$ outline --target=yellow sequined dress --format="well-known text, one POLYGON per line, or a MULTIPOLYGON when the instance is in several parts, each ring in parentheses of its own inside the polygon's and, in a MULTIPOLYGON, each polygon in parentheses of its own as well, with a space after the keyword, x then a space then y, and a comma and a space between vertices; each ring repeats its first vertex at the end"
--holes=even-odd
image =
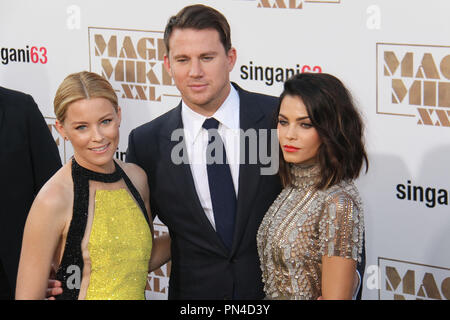
POLYGON ((358 191, 352 181, 344 181, 323 191, 318 190, 314 187, 320 177, 320 171, 317 165, 310 166, 292 165, 291 170, 293 178, 292 184, 284 188, 264 217, 257 234, 257 244, 261 265, 265 293, 267 299, 289 299, 296 300, 317 299, 321 295, 321 279, 322 255, 337 256, 359 260, 362 250, 362 241, 364 229, 362 206, 358 191))
POLYGON ((148 273, 148 267, 152 246, 152 235, 145 207, 139 193, 117 163, 116 170, 113 174, 102 174, 88 170, 78 165, 73 158, 72 163, 72 174, 74 182, 74 207, 72 220, 68 232, 63 255, 57 274, 57 279, 63 283, 63 294, 55 298, 62 299, 118 300, 145 300, 145 290, 148 273))

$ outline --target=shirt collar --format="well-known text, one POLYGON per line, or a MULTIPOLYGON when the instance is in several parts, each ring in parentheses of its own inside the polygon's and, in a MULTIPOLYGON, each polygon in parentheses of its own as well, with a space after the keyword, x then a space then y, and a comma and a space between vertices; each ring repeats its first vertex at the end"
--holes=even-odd
MULTIPOLYGON (((229 94, 224 102, 214 114, 212 117, 219 121, 221 125, 229 129, 239 129, 240 126, 239 121, 239 116, 240 104, 239 95, 236 89, 230 84, 231 89, 229 94)), ((188 142, 193 143, 202 129, 202 125, 207 117, 194 111, 186 105, 184 101, 182 101, 182 108, 181 112, 184 130, 186 135, 188 135, 187 140, 188 142)))

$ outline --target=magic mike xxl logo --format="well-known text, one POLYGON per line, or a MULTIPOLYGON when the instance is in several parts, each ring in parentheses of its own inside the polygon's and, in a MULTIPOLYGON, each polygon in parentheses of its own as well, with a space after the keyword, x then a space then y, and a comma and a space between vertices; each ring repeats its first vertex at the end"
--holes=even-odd
POLYGON ((381 283, 379 299, 384 300, 408 300, 412 299, 417 300, 450 300, 450 269, 441 267, 425 265, 410 262, 384 258, 380 257, 378 260, 381 273, 381 283))
POLYGON ((340 0, 325 0, 327 1, 321 0, 258 0, 257 3, 257 7, 260 8, 267 8, 290 9, 303 9, 304 3, 340 3, 340 0))
POLYGON ((383 114, 418 118, 417 124, 433 126, 450 127, 450 47, 438 46, 406 45, 377 43, 377 114, 383 114))
POLYGON ((179 96, 172 79, 165 69, 163 63, 165 51, 165 47, 163 37, 163 32, 155 31, 146 31, 100 28, 89 27, 90 65, 90 70, 103 76, 110 82, 117 93, 119 98, 160 102, 162 96, 179 96))

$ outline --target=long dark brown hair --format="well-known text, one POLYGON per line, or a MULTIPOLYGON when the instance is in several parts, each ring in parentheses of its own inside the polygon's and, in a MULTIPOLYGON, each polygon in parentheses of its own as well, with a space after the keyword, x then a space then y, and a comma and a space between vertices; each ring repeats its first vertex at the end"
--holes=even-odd
MULTIPOLYGON (((350 93, 339 79, 329 74, 321 73, 304 73, 295 75, 285 82, 283 91, 279 100, 276 123, 277 122, 282 100, 287 95, 301 98, 306 108, 312 124, 317 131, 322 143, 318 150, 317 156, 321 174, 320 180, 316 185, 316 189, 326 189, 344 180, 356 179, 359 175, 364 161, 367 173, 368 167, 368 158, 364 147, 363 136, 364 126, 361 117, 354 104, 350 93)), ((291 184, 292 179, 288 164, 284 160, 282 152, 280 147, 280 168, 279 172, 283 185, 291 184)))

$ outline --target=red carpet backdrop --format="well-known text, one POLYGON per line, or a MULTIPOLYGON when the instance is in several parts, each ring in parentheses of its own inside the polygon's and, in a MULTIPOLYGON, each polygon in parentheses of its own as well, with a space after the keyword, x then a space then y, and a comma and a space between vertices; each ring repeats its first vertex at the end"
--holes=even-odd
MULTIPOLYGON (((38 104, 58 145, 63 162, 72 156, 71 146, 59 137, 54 127, 53 97, 59 84, 70 73, 86 70, 97 72, 109 80, 118 94, 123 114, 120 143, 116 156, 123 161, 127 147, 127 136, 132 129, 164 113, 177 105, 181 96, 163 67, 163 31, 168 18, 187 4, 203 3, 214 7, 224 13, 232 27, 232 43, 238 53, 238 59, 230 78, 245 89, 275 95, 281 94, 283 80, 297 72, 324 72, 336 75, 349 87, 366 121, 366 141, 370 159, 370 170, 357 181, 365 204, 367 267, 363 285, 363 299, 450 299, 450 210, 449 203, 450 181, 450 82, 450 0, 398 0, 394 1, 376 0, 281 0, 141 1, 9 0, 0 3, 0 85, 31 94, 38 104)), ((147 299, 166 299, 170 265, 148 276, 147 299)), ((156 224, 156 233, 168 232, 162 224, 156 224)))

